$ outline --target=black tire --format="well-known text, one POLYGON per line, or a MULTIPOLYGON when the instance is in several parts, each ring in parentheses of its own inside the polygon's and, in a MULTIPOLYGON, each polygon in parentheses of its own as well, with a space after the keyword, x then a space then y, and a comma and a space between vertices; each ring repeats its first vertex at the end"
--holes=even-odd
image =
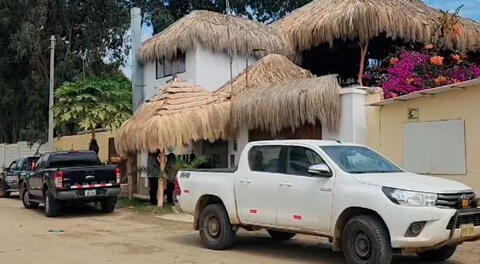
POLYGON ((5 191, 6 189, 5 183, 3 182, 1 183, 0 184, 0 197, 8 197, 10 196, 10 192, 5 191))
POLYGON ((285 232, 272 230, 267 230, 272 239, 276 240, 281 241, 289 240, 296 236, 296 233, 285 232))
POLYGON ((48 217, 55 217, 59 215, 62 207, 62 205, 60 201, 55 199, 53 195, 51 194, 49 190, 46 190, 45 193, 45 215, 48 217))
POLYGON ((393 251, 387 229, 382 222, 373 216, 357 216, 348 221, 344 228, 342 236, 342 243, 343 253, 347 263, 350 264, 390 264, 393 257, 393 251))
POLYGON ((27 187, 23 187, 22 191, 21 192, 20 197, 25 208, 28 209, 35 209, 39 207, 39 203, 34 202, 30 201, 31 196, 29 192, 27 187))
POLYGON ((430 250, 425 252, 419 253, 416 254, 422 259, 434 262, 441 262, 446 260, 450 258, 454 255, 457 248, 457 246, 444 246, 444 247, 434 250, 430 250))
POLYGON ((223 205, 217 204, 212 204, 204 208, 201 212, 199 218, 200 235, 205 247, 215 250, 222 250, 230 248, 234 245, 235 237, 236 233, 233 229, 233 227, 230 222, 228 215, 223 205))
POLYGON ((101 206, 102 212, 106 213, 110 213, 114 211, 116 205, 117 199, 118 198, 107 198, 101 201, 101 206))

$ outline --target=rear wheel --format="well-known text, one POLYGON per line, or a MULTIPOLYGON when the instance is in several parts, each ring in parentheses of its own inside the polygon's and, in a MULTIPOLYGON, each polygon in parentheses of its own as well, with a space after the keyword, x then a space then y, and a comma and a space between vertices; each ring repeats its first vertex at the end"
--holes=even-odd
POLYGON ((225 209, 223 205, 217 204, 213 204, 204 208, 201 213, 199 219, 200 235, 204 244, 207 248, 217 250, 221 250, 229 248, 233 246, 235 238, 236 233, 233 228, 230 222, 229 218, 225 209))
POLYGON ((23 187, 21 194, 22 203, 26 209, 35 209, 39 207, 39 203, 37 203, 30 200, 31 196, 29 192, 27 187, 23 187))
POLYGON ((10 192, 6 191, 6 188, 5 183, 0 183, 0 197, 8 197, 10 196, 10 192))
POLYGON ((350 264, 390 264, 393 257, 393 250, 392 250, 388 232, 383 224, 376 217, 370 216, 357 216, 348 221, 344 229, 342 236, 342 246, 344 255, 347 263, 350 264))
POLYGON ((110 213, 114 211, 116 205, 117 199, 118 198, 107 198, 101 201, 101 208, 104 213, 110 213))
POLYGON ((454 254, 456 250, 457 246, 447 246, 434 250, 432 250, 416 254, 422 259, 435 262, 439 262, 444 261, 452 257, 454 254))
POLYGON ((272 239, 276 240, 285 241, 283 240, 288 240, 294 237, 295 237, 296 233, 284 232, 272 230, 267 230, 267 231, 272 238, 272 239))
POLYGON ((45 215, 48 217, 54 217, 59 215, 62 206, 60 201, 55 199, 51 193, 49 192, 51 191, 46 190, 45 193, 45 215))

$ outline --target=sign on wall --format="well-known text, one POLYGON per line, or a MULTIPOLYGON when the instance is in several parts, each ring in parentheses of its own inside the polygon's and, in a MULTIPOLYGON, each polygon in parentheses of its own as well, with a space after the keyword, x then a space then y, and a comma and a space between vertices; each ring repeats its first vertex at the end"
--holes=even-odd
POLYGON ((407 121, 410 122, 419 122, 419 109, 417 108, 408 108, 407 113, 407 121))

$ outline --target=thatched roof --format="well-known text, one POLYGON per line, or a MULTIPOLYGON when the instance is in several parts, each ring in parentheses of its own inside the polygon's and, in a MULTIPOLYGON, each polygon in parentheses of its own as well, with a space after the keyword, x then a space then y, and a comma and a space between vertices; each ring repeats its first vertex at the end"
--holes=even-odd
POLYGON ((194 43, 198 43, 204 47, 209 48, 215 51, 229 52, 241 54, 252 54, 254 49, 263 50, 268 54, 273 53, 277 53, 290 56, 291 52, 282 35, 275 29, 268 25, 244 18, 224 15, 216 12, 200 10, 196 10, 176 22, 149 40, 143 43, 139 53, 139 57, 142 62, 153 61, 157 58, 170 58, 174 56, 179 52, 184 52, 194 47, 194 43))
POLYGON ((218 89, 214 94, 224 97, 230 97, 231 92, 235 95, 252 88, 270 86, 279 83, 294 80, 313 77, 314 75, 310 72, 296 65, 287 58, 281 55, 275 54, 270 54, 260 59, 253 65, 249 67, 232 80, 218 89))
POLYGON ((267 86, 259 87, 247 90, 236 96, 233 100, 231 112, 232 119, 231 124, 233 129, 244 127, 251 129, 258 129, 275 134, 285 128, 290 128, 294 130, 304 124, 314 124, 320 121, 322 126, 326 126, 328 130, 334 132, 338 129, 341 109, 340 94, 340 87, 336 75, 328 75, 323 77, 311 78, 307 78, 285 82, 271 86, 267 86))
POLYGON ((134 153, 144 151, 148 151, 153 152, 158 149, 165 150, 171 147, 180 148, 186 145, 190 142, 202 139, 212 141, 224 137, 229 125, 230 104, 220 99, 205 89, 179 80, 174 80, 164 86, 158 94, 151 100, 142 105, 140 109, 135 113, 131 119, 124 123, 118 132, 116 141, 118 154, 125 156, 129 153, 134 153))
MULTIPOLYGON (((275 23, 275 27, 284 33, 294 49, 298 51, 306 50, 324 43, 332 44, 334 40, 339 39, 359 38, 362 43, 382 34, 395 39, 402 39, 407 41, 427 43, 437 42, 432 37, 437 30, 439 23, 443 16, 440 10, 428 6, 419 0, 315 0, 310 3, 298 9, 275 23)), ((456 34, 452 30, 439 40, 444 48, 466 51, 471 50, 475 51, 480 50, 480 23, 460 17, 456 34)))

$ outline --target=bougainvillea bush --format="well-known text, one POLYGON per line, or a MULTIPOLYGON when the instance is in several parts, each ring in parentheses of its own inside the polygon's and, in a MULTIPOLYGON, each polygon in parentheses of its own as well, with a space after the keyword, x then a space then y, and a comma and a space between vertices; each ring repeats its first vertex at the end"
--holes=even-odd
POLYGON ((454 52, 448 53, 435 51, 433 45, 426 45, 423 50, 417 51, 402 50, 391 56, 381 63, 376 67, 369 69, 364 77, 368 85, 379 86, 383 89, 386 98, 391 98, 417 91, 447 85, 462 82, 476 78, 480 78, 480 65, 469 61, 468 57, 454 52))

